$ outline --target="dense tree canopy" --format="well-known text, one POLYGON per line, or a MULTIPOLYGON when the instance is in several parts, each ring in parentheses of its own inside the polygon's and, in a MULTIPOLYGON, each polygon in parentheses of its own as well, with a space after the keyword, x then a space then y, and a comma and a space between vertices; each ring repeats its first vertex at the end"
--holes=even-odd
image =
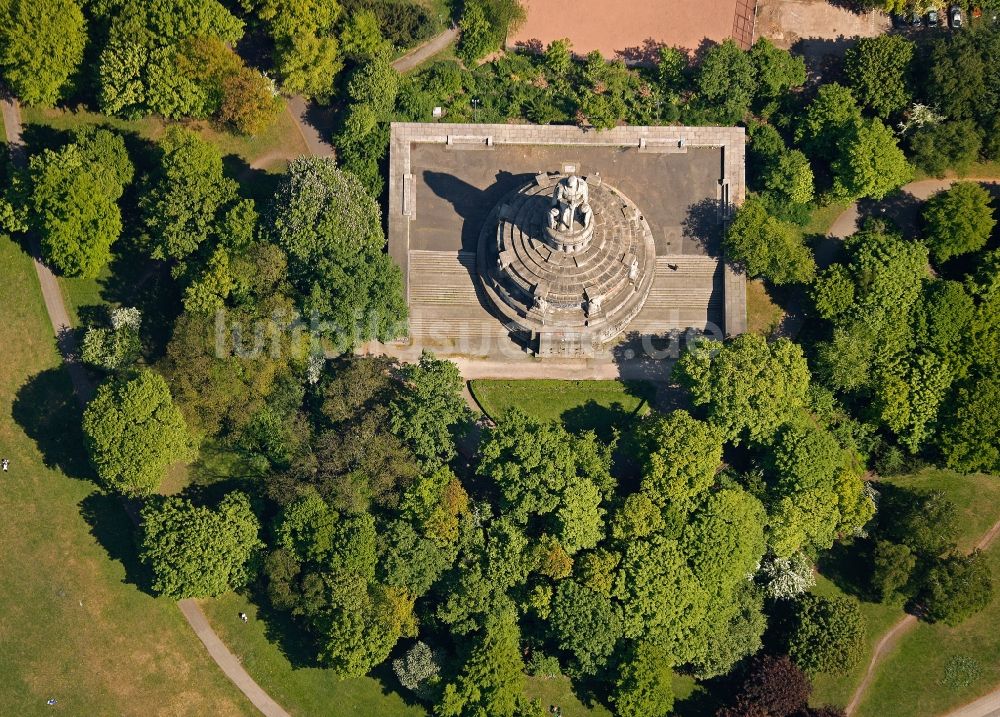
POLYGON ((302 158, 292 162, 276 198, 273 228, 275 239, 288 253, 290 271, 294 282, 306 297, 306 313, 328 323, 330 334, 343 346, 372 339, 388 340, 400 334, 406 314, 399 268, 386 254, 379 207, 354 176, 337 168, 332 159, 302 158))
POLYGON ((87 37, 84 17, 79 5, 73 0, 8 0, 0 6, 0 74, 16 96, 29 105, 52 105, 65 96, 82 60, 87 37))
POLYGON ((855 97, 881 119, 886 119, 905 108, 910 103, 910 93, 908 88, 909 68, 914 52, 914 43, 902 36, 894 33, 867 38, 862 38, 846 53, 845 70, 855 97))
POLYGON ((139 0, 126 0, 110 14, 107 39, 99 58, 99 99, 102 112, 132 118, 155 112, 173 118, 190 116, 207 117, 218 109, 218 98, 211 95, 221 77, 212 69, 235 68, 242 64, 223 43, 235 43, 243 34, 243 24, 216 0, 164 0, 153 5, 139 0), (195 38, 219 41, 212 45, 192 43, 195 38), (203 51, 209 51, 213 54, 207 58, 203 51))
POLYGON ((949 189, 939 193, 926 202, 923 217, 926 227, 926 238, 934 261, 939 264, 955 256, 983 249, 996 223, 990 193, 980 185, 972 182, 957 182, 949 189))
POLYGON ((674 376, 690 393, 694 405, 705 406, 709 422, 718 426, 726 438, 738 443, 746 437, 756 440, 770 436, 777 427, 804 405, 810 378, 808 369, 800 348, 786 339, 770 344, 761 336, 747 333, 739 336, 724 344, 709 340, 699 340, 677 363, 674 376))
MULTIPOLYGON (((796 282, 805 283, 812 279, 815 272, 815 262, 811 252, 804 244, 801 234, 796 228, 769 215, 763 201, 755 197, 750 197, 737 212, 736 216, 727 229, 723 243, 727 258, 744 267, 748 275, 755 277, 763 277, 778 285, 796 282)), ((790 186, 771 176, 772 185, 779 193, 801 191, 794 188, 794 178, 790 186)), ((810 171, 807 194, 811 196, 811 175, 810 171)))
POLYGON ((843 673, 855 666, 861 659, 865 651, 867 624, 856 599, 844 597, 830 599, 806 594, 796 607, 795 626, 789 638, 789 653, 794 661, 807 673, 827 672, 832 673, 843 673))
POLYGON ((68 276, 95 278, 111 259, 111 247, 122 232, 121 212, 118 203, 126 185, 131 182, 134 170, 123 141, 119 135, 104 129, 78 131, 74 141, 57 150, 48 149, 31 157, 29 171, 31 190, 31 224, 41 239, 43 257, 60 272, 68 276))

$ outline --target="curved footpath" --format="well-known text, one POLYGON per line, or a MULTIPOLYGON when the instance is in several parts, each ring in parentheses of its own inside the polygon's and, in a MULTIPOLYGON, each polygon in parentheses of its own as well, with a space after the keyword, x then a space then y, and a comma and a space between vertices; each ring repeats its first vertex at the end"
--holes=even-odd
MULTIPOLYGON (((875 677, 875 671, 881 661, 918 622, 915 616, 907 614, 893 625, 883 636, 876 646, 864 677, 858 686, 845 710, 847 715, 853 715, 875 677)), ((834 221, 826 233, 828 239, 838 240, 825 242, 816 250, 816 261, 821 269, 833 262, 839 248, 838 242, 858 231, 861 217, 858 204, 854 203, 842 212, 834 221)), ((944 179, 928 179, 912 182, 902 187, 901 191, 915 200, 922 201, 960 181, 967 181, 994 185, 1000 183, 1000 179, 993 177, 963 177, 944 179)), ((976 701, 944 717, 993 717, 1000 714, 1000 688, 976 701)), ((801 298, 790 307, 789 313, 782 325, 782 334, 795 337, 805 321, 801 298)), ((975 549, 986 550, 1000 532, 1000 519, 982 536, 975 549)))
MULTIPOLYGON (((212 629, 199 605, 193 600, 188 599, 178 602, 180 610, 205 646, 212 658, 225 674, 246 696, 259 711, 268 717, 290 717, 289 713, 274 701, 252 678, 241 665, 239 660, 222 642, 212 629)), ((84 406, 93 393, 93 387, 82 365, 77 361, 75 349, 70 332, 72 328, 57 279, 52 272, 40 259, 36 249, 33 259, 48 315, 56 337, 59 350, 70 377, 77 400, 84 406)), ((0 100, 0 107, 11 156, 15 163, 20 164, 25 160, 20 113, 17 101, 5 95, 0 100)))
MULTIPOLYGON (((822 241, 816 248, 815 257, 818 268, 823 269, 830 265, 836 257, 840 246, 839 242, 855 233, 859 228, 859 224, 862 215, 856 202, 845 209, 832 223, 826 233, 826 241, 822 241)), ((915 221, 916 202, 925 200, 940 191, 947 189, 958 180, 993 185, 1000 184, 1000 177, 964 177, 944 179, 928 179, 912 182, 903 186, 900 190, 903 194, 903 202, 893 202, 905 206, 909 198, 913 204, 909 209, 896 210, 902 212, 910 211, 914 216, 895 217, 911 222, 915 221)), ((801 293, 787 304, 785 314, 778 331, 779 335, 793 338, 798 335, 805 321, 805 294, 801 293)), ((886 199, 876 205, 886 205, 886 199)), ((897 194, 893 199, 899 199, 897 194)))
MULTIPOLYGON (((878 643, 867 668, 865 676, 853 694, 851 699, 844 712, 849 716, 853 714, 866 694, 867 690, 874 678, 876 667, 897 644, 904 635, 917 625, 917 617, 907 614, 893 625, 878 643)), ((994 717, 1000 711, 1000 688, 991 693, 945 716, 946 717, 994 717)), ((986 550, 994 541, 1000 533, 1000 518, 983 534, 973 550, 986 550)))
POLYGON ((414 69, 428 59, 442 51, 459 36, 459 28, 453 24, 451 27, 435 36, 422 45, 417 47, 394 61, 392 65, 397 72, 404 73, 414 69))

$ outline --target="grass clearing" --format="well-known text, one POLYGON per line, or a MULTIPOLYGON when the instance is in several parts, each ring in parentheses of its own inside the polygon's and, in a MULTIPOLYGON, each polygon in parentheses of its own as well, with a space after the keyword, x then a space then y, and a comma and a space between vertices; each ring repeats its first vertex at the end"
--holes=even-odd
POLYGON ((943 491, 957 507, 959 528, 958 545, 959 550, 965 552, 970 551, 990 526, 1000 519, 1000 478, 983 473, 964 475, 945 469, 929 468, 910 475, 891 477, 885 481, 896 486, 913 489, 943 491))
POLYGON ((513 408, 518 408, 528 415, 537 419, 562 421, 569 430, 594 430, 601 435, 609 435, 612 427, 648 412, 650 402, 655 398, 655 387, 646 381, 586 380, 575 381, 555 380, 483 380, 470 381, 470 389, 476 400, 487 414, 495 419, 513 408))
MULTIPOLYGON (((829 704, 844 706, 849 702, 854 690, 863 677, 876 645, 886 631, 899 619, 904 615, 901 603, 883 604, 861 600, 861 610, 867 620, 867 631, 866 648, 862 661, 845 675, 817 675, 813 680, 813 691, 810 701, 815 706, 829 704)), ((845 596, 847 593, 823 575, 817 575, 817 585, 811 590, 815 594, 831 598, 845 596)))
POLYGON ((768 293, 765 283, 759 279, 752 279, 747 281, 747 330, 768 337, 776 330, 784 314, 783 310, 774 301, 768 293))
POLYGON ((236 176, 254 170, 281 171, 289 159, 309 154, 307 146, 293 117, 286 108, 269 128, 256 138, 231 133, 208 121, 194 120, 172 123, 155 117, 127 120, 107 116, 80 108, 62 109, 24 107, 22 111, 24 121, 29 124, 45 126, 58 131, 70 131, 85 125, 103 125, 153 141, 161 137, 169 124, 178 124, 193 131, 204 139, 216 145, 225 157, 236 158, 229 166, 236 176))
POLYGON ((74 327, 79 327, 83 325, 82 318, 99 310, 110 305, 103 297, 104 282, 111 277, 110 267, 105 266, 97 278, 74 278, 59 276, 58 280, 69 317, 74 327))
POLYGON ((0 340, 5 349, 0 378, 0 447, 11 462, 11 472, 3 474, 0 501, 0 635, 1 715, 67 714, 80 715, 256 715, 251 705, 218 669, 171 599, 154 599, 137 584, 145 584, 145 574, 136 563, 132 529, 118 498, 105 494, 92 483, 79 432, 79 412, 66 374, 61 366, 31 260, 13 241, 0 237, 0 260, 7 271, 0 292, 5 321, 0 322, 0 340), (53 708, 44 704, 49 697, 59 700, 53 708))
POLYGON ((527 677, 525 693, 529 698, 538 699, 546 712, 550 705, 556 705, 560 707, 563 715, 567 717, 583 716, 596 717, 611 717, 612 713, 605 707, 599 704, 588 706, 583 703, 573 691, 571 681, 567 676, 553 678, 535 677, 527 677))
MULTIPOLYGON (((1000 592, 995 590, 992 602, 986 609, 956 627, 939 624, 920 623, 915 629, 903 637, 896 649, 881 666, 867 696, 859 706, 856 717, 935 717, 990 692, 1000 683, 1000 592), (972 658, 978 666, 978 673, 966 686, 951 686, 943 681, 948 662, 956 658, 972 658)), ((1000 544, 994 543, 986 553, 994 576, 1000 575, 1000 544)))
POLYGON ((833 223, 851 204, 850 202, 833 201, 829 204, 816 207, 811 214, 809 220, 802 229, 804 235, 820 234, 825 235, 833 223))
MULTIPOLYGON (((957 628, 920 623, 914 631, 904 636, 896 648, 880 666, 858 713, 858 717, 906 717, 936 714, 977 696, 974 684, 963 690, 948 690, 935 682, 943 672, 946 660, 953 656, 968 655, 978 660, 984 667, 979 693, 1000 682, 1000 635, 996 635, 996 625, 1000 623, 1000 601, 996 597, 990 607, 957 628), (930 707, 917 709, 920 699, 929 700, 930 707), (939 655, 934 640, 941 640, 944 646, 939 655), (929 693, 918 699, 910 693, 929 693), (935 661, 923 663, 933 655, 935 661)), ((958 509, 960 531, 958 541, 959 551, 969 551, 986 531, 1000 516, 1000 479, 984 474, 962 475, 946 469, 928 468, 913 474, 887 478, 883 482, 910 489, 943 491, 958 509)), ((846 705, 866 671, 876 644, 890 627, 905 615, 901 603, 884 605, 861 600, 861 607, 868 621, 868 648, 861 664, 846 675, 820 675, 814 681, 813 704, 846 705)), ((820 576, 814 593, 831 596, 847 594, 828 578, 820 576)), ((989 553, 995 576, 1000 576, 1000 558, 995 544, 989 553)))

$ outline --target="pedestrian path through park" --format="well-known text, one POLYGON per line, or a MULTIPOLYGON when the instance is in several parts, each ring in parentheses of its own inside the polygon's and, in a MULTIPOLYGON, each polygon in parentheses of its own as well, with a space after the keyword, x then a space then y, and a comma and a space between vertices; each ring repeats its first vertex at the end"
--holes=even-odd
MULTIPOLYGON (((290 717, 289 713, 280 706, 253 680, 240 663, 239 659, 225 646, 212 629, 199 605, 194 600, 183 600, 178 604, 182 613, 203 643, 212 658, 230 680, 265 717, 290 717)), ((51 270, 42 262, 36 249, 33 259, 47 312, 78 401, 85 406, 93 392, 93 387, 83 367, 79 362, 71 331, 72 327, 58 282, 51 270)), ((25 159, 19 104, 16 100, 4 95, 0 102, 6 136, 13 161, 22 165, 25 159)), ((134 511, 126 511, 134 517, 134 511)))

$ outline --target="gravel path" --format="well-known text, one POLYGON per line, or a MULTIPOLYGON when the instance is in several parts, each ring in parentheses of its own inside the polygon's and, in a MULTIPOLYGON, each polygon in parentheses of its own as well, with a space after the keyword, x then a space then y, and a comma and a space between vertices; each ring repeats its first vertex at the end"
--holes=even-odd
MULTIPOLYGON (((247 697, 260 712, 268 717, 291 717, 250 676, 242 666, 238 658, 225 646, 212 629, 199 605, 192 600, 181 600, 178 605, 188 622, 205 645, 210 655, 226 675, 247 697)), ((93 386, 78 359, 69 319, 58 282, 51 270, 39 260, 40 253, 35 249, 33 258, 45 305, 78 401, 83 407, 93 393, 93 386)), ((22 139, 22 125, 19 106, 16 100, 4 94, 0 102, 6 136, 13 161, 22 165, 26 157, 22 139)), ((126 510, 135 521, 137 515, 126 502, 126 510)))
POLYGON ((423 44, 415 48, 392 63, 397 72, 404 73, 415 68, 431 57, 442 51, 459 36, 459 29, 454 25, 450 28, 440 33, 423 44))

